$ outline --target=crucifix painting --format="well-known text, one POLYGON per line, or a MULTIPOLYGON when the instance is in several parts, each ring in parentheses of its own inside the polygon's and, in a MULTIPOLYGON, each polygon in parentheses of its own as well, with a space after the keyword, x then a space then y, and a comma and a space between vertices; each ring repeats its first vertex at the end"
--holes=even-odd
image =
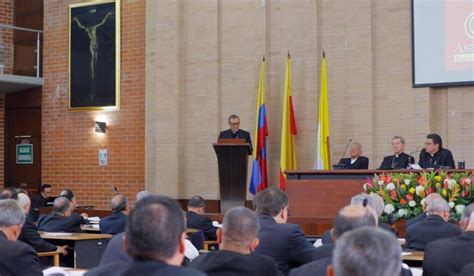
POLYGON ((70 6, 70 58, 69 63, 70 69, 69 80, 69 109, 95 109, 116 108, 119 106, 120 76, 120 51, 119 8, 118 10, 119 3, 107 1, 97 2, 83 3, 70 6))

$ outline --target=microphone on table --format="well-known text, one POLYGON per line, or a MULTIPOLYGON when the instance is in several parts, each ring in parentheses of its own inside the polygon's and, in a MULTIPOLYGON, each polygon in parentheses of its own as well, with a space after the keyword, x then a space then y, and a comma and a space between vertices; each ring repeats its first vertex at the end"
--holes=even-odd
POLYGON ((339 162, 338 164, 339 166, 342 159, 343 159, 351 142, 352 142, 352 141, 351 137, 347 142, 345 148, 345 149, 342 156, 341 157, 339 162))
MULTIPOLYGON (((420 152, 422 150, 415 150, 417 151, 413 151, 407 154, 409 155, 408 159, 408 169, 412 168, 411 167, 411 163, 412 165, 410 157, 412 154, 420 152)), ((414 157, 413 158, 414 160, 414 157)))

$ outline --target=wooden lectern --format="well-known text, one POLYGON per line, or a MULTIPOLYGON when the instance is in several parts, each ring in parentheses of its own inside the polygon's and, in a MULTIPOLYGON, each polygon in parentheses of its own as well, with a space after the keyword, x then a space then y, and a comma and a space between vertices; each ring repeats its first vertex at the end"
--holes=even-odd
POLYGON ((248 154, 250 153, 250 145, 245 143, 245 139, 219 139, 218 143, 214 143, 213 146, 217 156, 219 173, 220 193, 220 212, 224 214, 230 209, 237 206, 245 206, 247 181, 248 154))

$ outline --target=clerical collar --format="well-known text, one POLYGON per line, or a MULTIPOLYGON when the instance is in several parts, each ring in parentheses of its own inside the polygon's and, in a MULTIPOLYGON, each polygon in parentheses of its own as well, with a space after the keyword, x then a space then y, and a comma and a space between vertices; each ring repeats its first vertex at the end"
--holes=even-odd
POLYGON ((396 159, 397 158, 400 156, 397 154, 394 155, 396 159))

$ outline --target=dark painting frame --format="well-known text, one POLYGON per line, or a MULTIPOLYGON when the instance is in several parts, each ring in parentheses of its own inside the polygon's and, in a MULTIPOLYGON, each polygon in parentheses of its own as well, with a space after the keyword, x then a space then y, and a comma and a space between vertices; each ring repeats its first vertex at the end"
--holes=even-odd
POLYGON ((69 110, 99 110, 118 109, 120 105, 120 0, 102 0, 98 1, 69 5, 69 110))

